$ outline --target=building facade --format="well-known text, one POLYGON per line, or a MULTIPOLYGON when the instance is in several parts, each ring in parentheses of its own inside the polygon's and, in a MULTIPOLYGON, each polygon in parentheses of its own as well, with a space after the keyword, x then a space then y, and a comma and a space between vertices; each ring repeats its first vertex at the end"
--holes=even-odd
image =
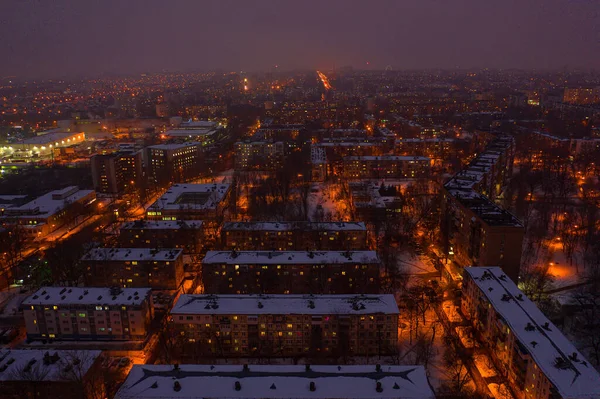
POLYGON ((141 341, 146 339, 153 315, 152 299, 148 288, 93 288, 71 287, 43 287, 24 300, 20 306, 24 316, 27 338, 33 340, 47 339, 56 340, 116 340, 141 341))
POLYGON ((178 334, 183 337, 182 347, 184 355, 202 357, 209 356, 246 356, 285 357, 320 354, 326 356, 368 356, 392 353, 398 344, 398 309, 394 295, 181 295, 171 312, 172 321, 178 334))
POLYGON ((156 221, 140 220, 130 222, 126 222, 120 227, 119 242, 122 247, 141 248, 178 248, 183 249, 184 254, 189 254, 198 253, 202 250, 203 234, 203 223, 199 220, 156 221))
POLYGON ((488 348, 496 367, 508 381, 517 399, 526 399, 585 398, 600 397, 600 375, 555 325, 550 322, 531 300, 524 295, 499 267, 470 267, 464 269, 461 306, 462 312, 473 325, 476 335, 488 348))
POLYGON ((175 290, 179 288, 184 277, 182 249, 120 248, 95 248, 84 255, 81 261, 86 267, 86 281, 88 286, 135 288, 149 287, 155 289, 175 290))
POLYGON ((375 251, 349 251, 345 252, 331 251, 312 252, 308 251, 208 251, 202 262, 204 288, 206 293, 235 294, 303 294, 307 293, 324 294, 379 293, 379 275, 380 261, 375 251))
POLYGON ((98 192, 108 194, 120 194, 130 189, 134 189, 140 186, 143 176, 142 151, 120 151, 115 153, 96 155, 91 158, 91 166, 94 189, 98 192))
POLYGON ((243 250, 269 250, 282 251, 321 250, 367 250, 367 231, 364 222, 225 222, 221 230, 222 249, 243 250))
POLYGON ((255 141, 251 142, 236 142, 234 146, 235 160, 235 170, 276 170, 282 167, 285 157, 285 147, 284 143, 280 141, 276 142, 266 141, 255 141))
POLYGON ((161 186, 170 184, 183 182, 200 176, 204 169, 203 155, 201 143, 192 142, 181 144, 166 144, 150 146, 145 148, 145 160, 147 171, 148 179, 152 182, 161 186))
POLYGON ((426 157, 412 156, 403 156, 384 155, 380 156, 360 156, 356 157, 352 156, 343 158, 344 177, 347 179, 380 179, 411 178, 420 178, 429 176, 431 163, 431 159, 426 157))

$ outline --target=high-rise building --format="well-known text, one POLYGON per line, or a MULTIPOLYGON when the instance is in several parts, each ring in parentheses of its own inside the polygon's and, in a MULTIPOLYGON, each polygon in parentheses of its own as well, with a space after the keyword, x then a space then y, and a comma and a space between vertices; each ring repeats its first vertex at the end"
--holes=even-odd
POLYGON ((120 194, 130 189, 138 188, 143 178, 142 155, 142 151, 121 151, 111 154, 102 154, 96 155, 91 158, 91 162, 92 176, 94 187, 97 192, 108 194, 120 194))
POLYGON ((163 185, 182 182, 198 177, 204 169, 203 156, 201 144, 196 142, 189 142, 182 144, 165 144, 146 147, 145 152, 145 160, 148 176, 151 182, 159 185, 163 185))

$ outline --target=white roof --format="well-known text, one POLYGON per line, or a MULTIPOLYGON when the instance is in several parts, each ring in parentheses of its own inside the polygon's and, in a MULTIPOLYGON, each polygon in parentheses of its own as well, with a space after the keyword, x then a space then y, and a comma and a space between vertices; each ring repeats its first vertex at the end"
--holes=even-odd
POLYGON ((77 136, 84 133, 55 132, 43 134, 30 138, 24 140, 17 144, 42 145, 46 145, 53 144, 56 142, 68 139, 74 136, 77 136))
POLYGON ((217 130, 208 128, 196 128, 194 129, 172 129, 165 132, 166 136, 176 137, 195 136, 206 136, 211 135, 217 132, 217 130))
POLYGON ((80 287, 43 287, 27 298, 21 304, 25 306, 36 305, 131 305, 141 305, 144 301, 150 292, 150 288, 122 288, 118 290, 114 290, 110 288, 80 287))
POLYGON ((17 207, 11 207, 9 211, 23 213, 22 215, 16 215, 16 217, 25 218, 31 217, 33 216, 37 218, 47 218, 54 214, 59 212, 66 207, 66 205, 74 203, 94 192, 94 190, 78 190, 76 186, 70 186, 63 189, 51 191, 27 203, 17 207), (72 189, 73 193, 62 198, 54 197, 57 195, 61 197, 72 189))
POLYGON ((176 184, 172 186, 156 201, 151 205, 149 209, 153 209, 180 210, 184 211, 188 209, 195 210, 208 209, 212 209, 216 207, 218 203, 222 200, 230 189, 230 185, 221 183, 215 184, 176 184), (189 202, 178 201, 181 195, 188 194, 198 194, 203 193, 210 194, 203 203, 195 202, 189 202))
POLYGON ((208 251, 202 262, 204 264, 291 264, 339 264, 348 263, 352 264, 361 263, 379 263, 379 259, 375 251, 301 251, 208 251))
POLYGON ((0 381, 22 381, 31 383, 32 380, 56 381, 65 381, 80 380, 84 376, 100 355, 102 351, 94 350, 66 351, 67 350, 20 350, 0 349, 0 381), (27 371, 28 365, 30 364, 30 371, 27 371), (46 352, 48 354, 46 357, 46 362, 44 361, 46 352))
POLYGON ((197 142, 188 142, 184 143, 164 144, 149 146, 147 148, 151 149, 164 150, 174 150, 181 149, 193 146, 201 146, 201 143, 197 142))
POLYGON ((288 366, 252 365, 245 371, 242 366, 222 365, 181 365, 177 371, 170 365, 135 365, 130 372, 128 377, 116 395, 115 399, 168 399, 198 399, 202 398, 213 399, 229 398, 260 399, 276 398, 371 399, 424 399, 434 398, 434 394, 428 382, 424 366, 382 366, 378 372, 375 365, 355 366, 311 366, 307 372, 305 365, 288 366), (181 386, 179 391, 174 390, 175 381, 181 386), (381 385, 381 391, 376 390, 378 381, 381 385), (314 383, 314 392, 309 388, 314 383), (235 386, 239 383, 239 391, 235 386))
POLYGON ((167 261, 177 259, 182 253, 183 249, 166 249, 138 248, 94 248, 83 256, 82 260, 105 261, 167 261))
POLYGON ((172 314, 249 314, 253 315, 262 314, 314 314, 318 315, 341 314, 372 314, 376 313, 395 314, 400 313, 393 294, 373 294, 371 295, 181 295, 171 311, 172 314))
POLYGON ((160 220, 156 221, 148 220, 135 220, 137 221, 126 222, 121 226, 121 230, 136 229, 136 230, 147 229, 167 229, 171 230, 188 229, 201 229, 203 222, 199 220, 188 220, 166 221, 160 220))
POLYGON ((344 157, 344 160, 348 160, 371 161, 376 160, 385 161, 425 161, 429 162, 431 159, 427 157, 417 156, 405 156, 385 155, 380 156, 352 156, 344 157))
POLYGON ((216 127, 219 123, 212 121, 195 121, 189 120, 187 121, 181 122, 179 126, 181 128, 212 128, 216 127))
POLYGON ((304 221, 294 222, 263 222, 257 221, 255 222, 225 222, 223 225, 222 230, 248 230, 271 231, 307 230, 308 231, 366 231, 366 227, 364 222, 308 222, 304 221))
POLYGON ((600 398, 600 375, 576 348, 548 318, 539 310, 537 306, 518 289, 514 282, 507 277, 500 267, 466 267, 465 272, 471 276, 474 282, 489 301, 496 311, 505 321, 516 338, 536 362, 538 367, 555 386, 563 399, 578 398, 600 398), (565 368, 559 368, 555 366, 558 358, 565 364, 565 368))

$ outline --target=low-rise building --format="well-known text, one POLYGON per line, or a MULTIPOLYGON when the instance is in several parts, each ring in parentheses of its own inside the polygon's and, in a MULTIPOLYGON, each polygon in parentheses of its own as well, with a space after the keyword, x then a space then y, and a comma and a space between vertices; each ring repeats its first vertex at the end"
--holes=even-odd
POLYGON ((503 377, 507 378, 517 399, 572 399, 600 397, 600 375, 576 348, 561 332, 537 307, 532 301, 523 294, 500 267, 470 267, 464 269, 462 292, 462 312, 472 323, 478 337, 488 348, 493 360, 503 377))
POLYGON ((103 392, 102 379, 99 374, 101 350, 79 350, 75 351, 57 350, 25 350, 3 349, 0 352, 0 396, 4 399, 21 399, 25 398, 48 399, 78 399, 86 397, 92 392, 96 393, 103 392))
POLYGON ((198 253, 202 250, 203 232, 203 223, 199 220, 178 220, 174 221, 152 220, 138 220, 124 223, 120 228, 119 241, 122 247, 145 248, 182 248, 185 254, 191 254, 198 253))
POLYGON ((140 341, 146 339, 153 315, 152 301, 149 288, 104 288, 62 287, 43 287, 24 300, 20 306, 24 316, 27 335, 28 339, 35 340, 45 339, 60 340, 115 340, 140 341))
POLYGON ((384 155, 380 156, 352 156, 343 158, 344 175, 346 179, 384 179, 407 178, 415 178, 426 177, 430 174, 431 159, 426 157, 414 156, 405 156, 384 155))
POLYGON ((491 143, 488 150, 481 154, 464 170, 460 172, 443 186, 441 198, 441 233, 442 243, 448 256, 462 266, 480 266, 497 265, 502 267, 509 277, 516 280, 519 276, 524 228, 522 223, 512 214, 494 203, 493 199, 501 193, 511 174, 514 155, 514 141, 510 139, 500 139, 491 143))
POLYGON ((290 250, 294 251, 305 250, 367 250, 367 231, 364 222, 225 222, 221 230, 222 248, 240 250, 272 250, 281 251, 290 250))
POLYGON ((46 157, 52 157, 55 149, 68 147, 85 141, 85 134, 80 132, 75 133, 71 132, 62 132, 54 130, 47 132, 43 132, 34 137, 29 138, 15 143, 8 144, 0 148, 1 152, 12 157, 17 158, 46 157))
POLYGON ((320 366, 304 365, 237 365, 197 365, 134 365, 125 382, 117 393, 115 399, 194 399, 203 398, 210 399, 233 398, 264 399, 361 399, 367 398, 382 399, 434 399, 435 397, 423 366, 335 365, 320 366))
POLYGON ((255 293, 276 294, 300 294, 305 293, 324 294, 379 293, 379 275, 380 261, 375 251, 263 251, 208 251, 202 262, 203 271, 202 276, 205 293, 251 294, 255 293))
POLYGON ((176 184, 172 186, 156 201, 146 210, 146 215, 149 220, 164 220, 168 221, 181 220, 215 220, 221 216, 226 208, 230 193, 230 185, 222 183, 216 184, 176 184))
POLYGON ((184 276, 182 249, 120 248, 94 248, 85 255, 81 260, 86 267, 86 281, 88 286, 111 287, 133 287, 137 288, 148 287, 155 289, 179 289, 184 276))
POLYGON ((17 224, 23 226, 28 233, 32 236, 43 237, 61 227, 65 224, 72 221, 77 217, 85 213, 87 205, 94 201, 96 197, 95 191, 91 190, 81 190, 76 186, 70 186, 59 190, 54 190, 31 201, 17 206, 11 206, 4 209, 1 221, 7 224, 17 224))
POLYGON ((394 352, 398 342, 398 309, 394 296, 388 295, 181 295, 171 312, 176 332, 183 337, 182 348, 183 356, 199 357, 208 356, 274 356, 285 357, 322 354, 326 356, 381 355, 394 352))

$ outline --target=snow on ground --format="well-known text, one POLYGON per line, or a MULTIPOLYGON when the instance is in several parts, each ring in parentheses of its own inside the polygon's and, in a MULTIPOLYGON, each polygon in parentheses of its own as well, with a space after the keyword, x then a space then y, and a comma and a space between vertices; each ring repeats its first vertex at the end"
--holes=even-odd
POLYGON ((480 353, 473 356, 475 364, 482 377, 486 378, 493 377, 497 375, 496 371, 488 356, 482 353, 480 353))
POLYGON ((318 218, 326 220, 343 221, 350 221, 350 208, 347 200, 339 200, 341 189, 340 184, 320 183, 315 183, 311 185, 311 191, 308 198, 308 216, 310 221, 319 221, 318 218))
POLYGON ((17 314, 20 305, 23 300, 32 293, 27 292, 21 293, 21 287, 12 287, 8 290, 0 292, 0 310, 1 308, 0 316, 13 316, 17 314))
POLYGON ((495 399, 512 399, 514 398, 510 391, 506 386, 505 384, 500 384, 492 383, 488 385, 488 387, 495 399))

